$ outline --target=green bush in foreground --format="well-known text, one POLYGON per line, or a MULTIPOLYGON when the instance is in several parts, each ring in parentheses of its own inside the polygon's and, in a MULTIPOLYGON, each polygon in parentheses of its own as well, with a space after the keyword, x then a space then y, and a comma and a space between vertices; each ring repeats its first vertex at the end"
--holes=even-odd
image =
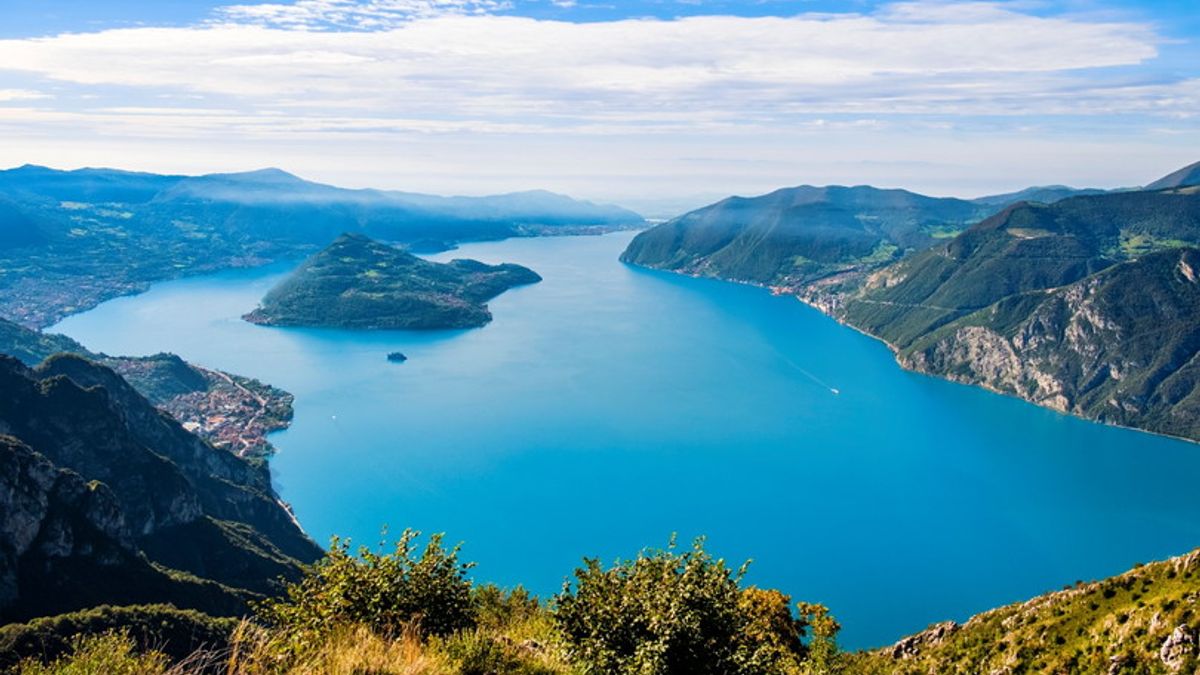
POLYGON ((349 542, 335 538, 328 552, 301 581, 287 586, 283 597, 262 602, 257 608, 259 618, 273 629, 278 647, 282 653, 302 651, 333 629, 348 626, 362 626, 382 636, 394 636, 413 627, 421 635, 442 636, 473 627, 475 623, 475 609, 471 594, 471 583, 466 574, 472 565, 458 562, 458 546, 448 550, 442 545, 443 535, 434 534, 418 556, 415 541, 420 533, 407 529, 399 538, 392 553, 386 554, 361 547, 356 554, 351 553, 349 542))
MULTIPOLYGON (((802 641, 806 625, 791 614, 789 597, 777 592, 740 588, 746 565, 734 571, 704 550, 703 539, 697 539, 690 550, 679 552, 673 543, 665 550, 649 551, 605 570, 597 559, 588 559, 556 599, 555 621, 570 649, 574 661, 587 673, 653 675, 677 673, 710 674, 772 675, 802 672, 807 650, 802 641)), ((826 646, 832 646, 832 633, 821 637, 826 646)), ((822 630, 836 629, 836 624, 822 624, 822 630)))
POLYGON ((80 636, 75 639, 70 653, 47 664, 32 660, 23 661, 17 672, 21 675, 161 675, 167 671, 170 660, 165 654, 153 650, 137 653, 134 641, 126 632, 113 632, 91 636, 80 636))

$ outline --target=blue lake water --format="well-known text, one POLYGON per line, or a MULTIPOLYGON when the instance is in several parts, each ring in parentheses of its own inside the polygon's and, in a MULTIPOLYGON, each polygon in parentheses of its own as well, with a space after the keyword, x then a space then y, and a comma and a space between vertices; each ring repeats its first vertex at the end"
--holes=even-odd
POLYGON ((543 283, 510 291, 490 303, 495 320, 484 329, 433 333, 375 333, 259 327, 240 321, 288 266, 217 274, 160 284, 142 295, 114 300, 55 327, 95 350, 131 356, 171 350, 194 362, 262 379, 296 394, 295 424, 272 439, 280 452, 272 461, 279 489, 319 542, 336 533, 374 544, 382 526, 446 532, 477 565, 475 578, 552 594, 585 554, 611 560, 679 538, 708 535, 709 549, 736 564, 753 557, 749 581, 829 605, 843 625, 842 643, 854 648, 882 644, 939 620, 952 619, 1200 546, 1200 446, 1061 416, 1020 401, 902 371, 885 347, 799 303, 755 288, 631 268, 616 261, 632 234, 519 240, 467 245, 434 258, 467 257, 524 264, 543 274, 543 283), (410 357, 402 366, 384 360, 395 349, 410 357))

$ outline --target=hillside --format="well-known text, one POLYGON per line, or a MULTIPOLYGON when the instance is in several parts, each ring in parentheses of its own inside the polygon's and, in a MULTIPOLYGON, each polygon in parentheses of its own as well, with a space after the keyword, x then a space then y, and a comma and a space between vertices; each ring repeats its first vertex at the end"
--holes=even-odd
POLYGON ((1196 186, 1200 185, 1200 162, 1196 162, 1169 174, 1147 185, 1144 189, 1149 190, 1156 190, 1172 188, 1196 186))
POLYGON ((931 198, 903 190, 885 190, 867 186, 849 187, 823 187, 801 186, 751 198, 733 197, 686 214, 637 235, 622 256, 624 262, 697 275, 718 277, 776 286, 803 284, 840 271, 879 266, 895 260, 909 251, 923 249, 962 230, 968 224, 986 216, 994 209, 963 200, 931 198))
POLYGON ((1107 422, 1200 440, 1200 254, 1200 248, 1179 248, 1163 251, 1118 264, 1076 282, 1044 292, 1016 294, 923 335, 899 354, 902 365, 1015 395, 1055 409, 1107 422))
POLYGON ((970 200, 973 202, 991 207, 1002 208, 1020 202, 1038 202, 1048 204, 1063 200, 1070 197, 1105 193, 1105 190, 1089 188, 1076 188, 1060 185, 1053 185, 1049 186, 1035 186, 1014 192, 980 197, 970 200))
POLYGON ((75 341, 65 336, 40 332, 0 319, 0 354, 9 354, 32 368, 54 354, 68 353, 84 356, 114 370, 150 402, 170 414, 183 425, 217 447, 248 457, 263 457, 274 450, 267 439, 267 434, 287 427, 291 419, 293 398, 291 394, 256 380, 193 365, 172 354, 161 354, 145 357, 115 357, 94 353, 75 341))
POLYGON ((960 625, 953 622, 940 623, 884 649, 851 657, 846 664, 846 673, 916 675, 935 673, 1194 673, 1199 665, 1197 606, 1200 602, 1200 549, 1176 558, 1140 566, 1124 574, 1096 582, 1077 582, 1072 587, 977 615, 960 625))
POLYGON ((1200 440, 1193 359, 1200 350, 1200 299, 1193 269, 1200 240, 1200 196, 1184 190, 1152 192, 1128 192, 1071 198, 1052 205, 1018 204, 977 225, 955 239, 865 277, 801 289, 804 299, 850 324, 890 343, 905 367, 1016 395, 1055 409, 1101 420, 1200 440))
POLYGON ((249 321, 265 325, 331 327, 362 329, 438 329, 479 327, 492 320, 485 302, 512 287, 541 281, 532 270, 513 264, 487 265, 473 260, 457 260, 444 264, 426 261, 402 250, 376 242, 364 236, 347 234, 340 237, 325 249, 310 258, 285 279, 267 293, 259 307, 244 317, 249 321))
MULTIPOLYGON (((731 198, 639 234, 621 257, 626 262, 682 272, 762 284, 795 295, 846 323, 890 344, 904 367, 1017 396, 1059 410, 1102 421, 1200 440, 1200 411, 1194 362, 1200 353, 1200 301, 1194 281, 1196 248, 1200 248, 1200 194, 1195 186, 1148 190, 1087 191, 1051 186, 977 200, 977 208, 1025 197, 958 233, 923 220, 938 206, 942 217, 967 214, 959 204, 932 203, 909 193, 864 188, 825 190, 798 187, 751 200, 731 198), (890 210, 883 215, 843 210, 849 203, 890 210), (845 190, 857 190, 858 203, 845 190)), ((1155 183, 1183 185, 1194 179, 1191 165, 1155 183)))
POLYGON ((304 257, 348 229, 396 243, 446 248, 460 241, 537 235, 592 232, 638 226, 645 222, 639 215, 616 206, 595 204, 539 190, 483 197, 447 197, 383 190, 351 190, 307 181, 277 169, 201 176, 168 176, 103 169, 57 170, 32 165, 0 172, 0 316, 38 329, 116 296, 143 291, 152 282, 191 274, 304 257))
POLYGON ((276 588, 276 578, 295 578, 302 565, 320 554, 275 495, 266 467, 212 447, 159 411, 112 370, 77 356, 59 355, 30 370, 12 357, 0 357, 0 428, 5 432, 0 452, 6 489, 0 491, 0 616, 7 620, 64 612, 106 603, 166 602, 224 615, 243 612, 246 600, 276 588))

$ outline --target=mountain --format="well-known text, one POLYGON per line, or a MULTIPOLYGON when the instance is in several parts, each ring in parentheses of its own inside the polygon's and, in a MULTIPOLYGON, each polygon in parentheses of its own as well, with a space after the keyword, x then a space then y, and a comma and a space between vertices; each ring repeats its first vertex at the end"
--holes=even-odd
POLYGON ((552 234, 591 233, 643 225, 641 216, 620 207, 600 205, 540 190, 484 197, 442 197, 394 191, 345 189, 308 181, 277 169, 198 176, 166 176, 101 169, 60 170, 27 166, 0 172, 0 316, 30 327, 42 327, 115 296, 143 291, 152 282, 189 274, 303 258, 347 230, 423 250, 451 248, 458 241, 552 234))
POLYGON ((1200 268, 1200 195, 1174 191, 1113 193, 1072 198, 1053 204, 1020 203, 973 227, 956 238, 860 279, 801 290, 803 298, 851 325, 891 344, 905 367, 1019 396, 1055 409, 1095 419, 1200 440, 1200 394, 1195 363, 1200 353, 1200 291, 1195 274, 1200 268))
POLYGON ((1200 162, 1196 162, 1169 174, 1147 185, 1144 189, 1149 190, 1156 190, 1169 188, 1188 187, 1196 186, 1200 185, 1200 162))
POLYGON ((0 615, 6 621, 106 604, 165 602, 221 615, 243 613, 247 600, 276 589, 277 578, 296 578, 302 566, 321 555, 274 492, 266 467, 205 443, 158 410, 113 371, 79 356, 59 355, 31 370, 12 357, 0 357, 0 462, 5 463, 0 494, 0 615))
POLYGON ((1090 188, 1076 188, 1061 185, 1037 186, 1024 189, 1016 192, 985 196, 976 198, 970 201, 987 206, 1001 208, 1020 202, 1026 201, 1050 204, 1069 197, 1086 195, 1103 194, 1106 190, 1090 188))
POLYGON ((85 357, 102 364, 123 376, 129 384, 154 405, 170 414, 183 425, 217 447, 248 457, 267 456, 274 450, 266 438, 270 432, 286 428, 292 416, 292 394, 249 378, 195 366, 172 354, 160 354, 144 357, 113 357, 92 352, 77 342, 65 336, 40 332, 0 319, 0 354, 9 354, 32 368, 55 354, 69 353, 85 357))
POLYGON ((1092 419, 1200 440, 1200 307, 1200 249, 1176 247, 1118 264, 1070 284, 1041 292, 1015 294, 922 336, 900 353, 901 363, 912 369, 982 386, 1092 419))
POLYGON ((253 323, 282 326, 313 326, 364 329, 434 329, 478 327, 490 321, 492 316, 484 303, 511 287, 538 282, 542 279, 531 270, 514 264, 488 265, 472 260, 455 260, 447 264, 429 262, 404 251, 372 240, 362 235, 346 234, 312 257, 266 294, 260 306, 244 317, 253 323))
MULTIPOLYGON (((1200 440, 1200 399, 1194 361, 1200 360, 1200 300, 1193 277, 1200 266, 1200 194, 1195 186, 1152 190, 1079 191, 1064 187, 1037 188, 971 203, 868 188, 791 188, 753 199, 731 198, 683 216, 638 235, 621 258, 626 262, 688 273, 763 284, 797 296, 842 321, 891 345, 904 367, 1018 396, 1058 410, 1097 420, 1200 440), (1014 199, 1022 199, 955 233, 952 218, 963 220, 1014 199)), ((1186 183, 1195 166, 1173 173, 1167 182, 1186 183)))
POLYGON ((903 190, 885 190, 867 186, 849 187, 823 187, 801 186, 751 198, 733 197, 683 215, 637 235, 622 255, 623 262, 693 274, 781 286, 803 284, 838 272, 881 265, 953 235, 992 212, 987 207, 957 199, 928 197, 903 190))

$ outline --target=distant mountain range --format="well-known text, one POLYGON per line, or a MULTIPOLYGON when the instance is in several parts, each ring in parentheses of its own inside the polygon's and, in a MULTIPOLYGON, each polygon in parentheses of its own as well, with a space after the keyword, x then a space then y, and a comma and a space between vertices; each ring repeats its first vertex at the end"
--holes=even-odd
POLYGON ((869 188, 793 188, 750 199, 732 198, 682 216, 637 235, 621 258, 627 262, 687 273, 757 283, 797 295, 839 319, 889 343, 906 367, 1016 395, 1046 406, 1100 420, 1200 440, 1200 176, 1200 165, 1193 165, 1149 184, 1148 189, 1107 191, 1046 187, 973 200, 937 200, 903 191, 869 188))
POLYGON ((645 225, 640 215, 619 207, 595 204, 540 190, 484 197, 446 197, 382 190, 350 190, 307 181, 277 169, 190 177, 95 169, 62 171, 36 166, 0 171, 0 317, 38 328, 117 295, 139 291, 154 281, 230 267, 246 266, 307 255, 348 230, 422 251, 445 249, 460 241, 538 235, 597 232, 645 225))

